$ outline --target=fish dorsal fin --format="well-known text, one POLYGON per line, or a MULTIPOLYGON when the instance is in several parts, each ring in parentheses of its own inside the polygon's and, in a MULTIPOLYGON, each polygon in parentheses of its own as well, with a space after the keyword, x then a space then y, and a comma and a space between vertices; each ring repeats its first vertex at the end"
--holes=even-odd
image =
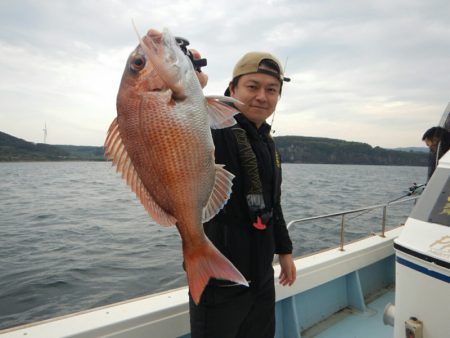
POLYGON ((202 222, 206 222, 213 218, 224 206, 228 200, 231 194, 232 190, 232 181, 235 176, 227 170, 223 168, 225 166, 216 164, 215 167, 215 183, 211 194, 207 204, 203 209, 202 222))
POLYGON ((116 167, 116 172, 120 172, 125 180, 154 221, 161 225, 166 226, 174 225, 176 223, 176 219, 171 215, 166 213, 154 200, 150 193, 146 188, 141 180, 123 143, 118 126, 117 118, 115 118, 110 127, 108 133, 104 146, 106 159, 112 160, 112 165, 116 167))
POLYGON ((223 96, 206 96, 208 107, 208 114, 210 122, 210 127, 213 129, 220 129, 233 126, 236 122, 233 116, 238 113, 237 109, 223 102, 229 102, 233 103, 240 102, 235 99, 229 97, 223 96))

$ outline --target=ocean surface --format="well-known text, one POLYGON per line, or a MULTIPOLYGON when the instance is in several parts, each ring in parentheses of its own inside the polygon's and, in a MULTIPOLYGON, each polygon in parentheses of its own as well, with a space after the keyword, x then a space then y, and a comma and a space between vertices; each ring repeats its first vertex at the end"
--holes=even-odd
MULTIPOLYGON (((35 162, 31 163, 0 163, 0 329, 100 306, 185 285, 185 276, 181 265, 182 259, 180 238, 175 227, 160 227, 153 222, 123 180, 107 162, 35 162)), ((348 165, 283 164, 283 206, 286 221, 364 207, 388 202, 406 194, 413 183, 424 183, 428 170, 423 167, 360 166, 348 165)), ((297 256, 338 245, 340 217, 295 225, 290 230, 297 256)), ((345 236, 347 241, 381 231, 382 209, 348 217, 345 236)), ((404 222, 412 207, 412 202, 388 208, 388 228, 404 222)))

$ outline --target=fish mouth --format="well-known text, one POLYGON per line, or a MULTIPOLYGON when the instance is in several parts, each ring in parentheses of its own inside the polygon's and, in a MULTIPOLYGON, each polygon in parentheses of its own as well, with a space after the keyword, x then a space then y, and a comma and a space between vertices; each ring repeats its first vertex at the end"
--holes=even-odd
POLYGON ((166 89, 166 88, 172 92, 172 99, 181 100, 186 98, 186 93, 183 80, 186 74, 183 69, 189 67, 185 63, 190 62, 183 53, 177 44, 175 39, 166 28, 161 32, 151 28, 144 37, 139 39, 141 48, 148 62, 153 65, 153 70, 157 73, 156 78, 161 79, 161 85, 153 86, 162 90, 166 89))

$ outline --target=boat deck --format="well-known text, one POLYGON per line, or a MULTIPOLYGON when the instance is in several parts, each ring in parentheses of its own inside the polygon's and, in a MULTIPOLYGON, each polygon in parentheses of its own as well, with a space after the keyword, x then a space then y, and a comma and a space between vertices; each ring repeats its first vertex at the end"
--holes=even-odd
POLYGON ((339 337, 352 338, 357 338, 361 337, 368 338, 392 338, 394 333, 393 327, 389 326, 383 324, 383 315, 384 309, 387 303, 394 303, 395 294, 393 290, 390 290, 368 304, 367 309, 364 313, 347 310, 342 311, 331 318, 304 333, 303 337, 308 338, 312 337, 319 338, 335 338, 339 337))

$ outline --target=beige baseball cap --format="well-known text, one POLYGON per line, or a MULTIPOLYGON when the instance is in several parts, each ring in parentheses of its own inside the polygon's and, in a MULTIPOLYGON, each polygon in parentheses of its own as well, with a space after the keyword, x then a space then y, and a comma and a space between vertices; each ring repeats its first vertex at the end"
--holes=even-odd
MULTIPOLYGON (((233 79, 239 76, 247 74, 256 73, 262 73, 270 75, 275 77, 280 80, 281 83, 290 81, 290 79, 284 76, 283 68, 281 63, 276 57, 269 53, 265 52, 258 52, 254 51, 246 54, 237 62, 233 70, 233 79), (263 60, 268 60, 272 62, 278 66, 279 72, 265 68, 260 68, 260 65, 263 60)), ((228 87, 225 92, 225 95, 229 96, 230 93, 228 87)))

